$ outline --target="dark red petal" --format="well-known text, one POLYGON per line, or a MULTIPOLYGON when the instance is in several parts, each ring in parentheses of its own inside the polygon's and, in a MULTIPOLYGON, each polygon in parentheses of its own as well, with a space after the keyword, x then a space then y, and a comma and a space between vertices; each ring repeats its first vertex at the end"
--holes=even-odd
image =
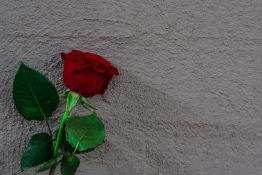
POLYGON ((102 86, 101 87, 99 94, 104 94, 109 84, 113 77, 113 75, 107 75, 107 77, 105 77, 105 81, 104 81, 102 86))
POLYGON ((62 59, 65 60, 66 54, 62 52, 61 54, 60 54, 62 59))
POLYGON ((64 61, 64 70, 63 74, 64 80, 64 84, 70 89, 81 94, 82 95, 87 97, 91 97, 97 94, 104 94, 113 76, 119 74, 118 69, 113 66, 112 64, 102 57, 98 55, 90 53, 85 53, 81 51, 77 50, 72 50, 69 54, 61 53, 61 56, 64 61))
POLYGON ((76 71, 73 72, 72 77, 73 90, 87 97, 91 97, 97 94, 99 94, 102 84, 103 86, 104 79, 103 75, 94 71, 92 67, 89 67, 89 68, 76 71))

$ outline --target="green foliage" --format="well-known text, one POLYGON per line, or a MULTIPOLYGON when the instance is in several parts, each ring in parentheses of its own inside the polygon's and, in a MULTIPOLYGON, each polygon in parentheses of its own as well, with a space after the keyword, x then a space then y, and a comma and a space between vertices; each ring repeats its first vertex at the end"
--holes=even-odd
POLYGON ((94 113, 88 116, 78 116, 72 117, 69 119, 65 129, 67 141, 75 148, 79 151, 83 151, 87 150, 91 148, 95 148, 98 145, 102 143, 105 137, 105 131, 104 126, 101 120, 97 117, 96 113, 94 113))
POLYGON ((77 157, 73 155, 69 157, 65 157, 62 161, 61 164, 61 174, 64 175, 74 175, 80 163, 79 157, 78 159, 77 157))
POLYGON ((58 166, 56 165, 58 164, 56 159, 53 159, 49 161, 40 166, 36 173, 42 172, 47 170, 54 166, 58 166))
POLYGON ((74 148, 72 147, 70 143, 68 143, 67 139, 66 141, 65 128, 63 128, 61 142, 60 147, 67 153, 72 154, 74 152, 74 148))
POLYGON ((57 108, 59 104, 59 97, 56 89, 48 79, 44 76, 38 72, 21 63, 19 70, 17 71, 13 85, 13 96, 16 108, 23 117, 28 120, 44 120, 52 115, 52 114, 57 108))
POLYGON ((90 148, 90 149, 84 151, 80 151, 76 150, 76 152, 75 150, 68 141, 66 140, 65 131, 63 131, 62 139, 61 140, 61 144, 60 146, 63 151, 68 155, 70 155, 75 151, 75 154, 79 154, 86 153, 90 152, 94 150, 94 148, 90 148))
MULTIPOLYGON (((84 153, 92 151, 97 146, 103 142, 105 137, 105 129, 103 124, 95 112, 87 116, 77 116, 69 118, 70 117, 70 113, 79 101, 86 108, 91 111, 96 110, 96 107, 90 103, 87 99, 72 91, 67 90, 59 96, 61 96, 67 96, 66 109, 61 121, 58 132, 55 139, 56 141, 54 146, 53 143, 52 132, 47 120, 46 121, 50 134, 45 133, 41 133, 33 135, 26 146, 22 154, 21 161, 21 171, 25 171, 29 168, 41 165, 36 173, 42 172, 50 169, 49 175, 53 175, 57 166, 61 163, 61 171, 62 175, 74 175, 81 161, 74 155, 78 153, 84 153)), ((56 89, 52 83, 43 75, 37 71, 30 68, 24 64, 22 62, 16 74, 13 84, 13 97, 15 105, 19 113, 27 120, 38 120, 40 121, 48 119, 59 106, 59 97, 56 89)))
POLYGON ((27 169, 41 164, 51 159, 53 155, 53 153, 51 149, 52 141, 52 140, 49 134, 45 133, 40 133, 32 136, 24 151, 22 155, 21 162, 21 171, 23 171, 27 170, 27 169))

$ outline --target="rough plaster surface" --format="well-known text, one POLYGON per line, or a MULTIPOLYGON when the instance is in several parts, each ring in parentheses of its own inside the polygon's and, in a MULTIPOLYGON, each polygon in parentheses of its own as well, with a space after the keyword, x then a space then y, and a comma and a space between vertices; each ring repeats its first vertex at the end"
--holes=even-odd
MULTIPOLYGON (((20 61, 40 70, 50 78, 59 89, 63 89, 61 77, 62 63, 59 57, 59 52, 74 49, 86 50, 101 54, 121 69, 121 75, 113 80, 105 96, 90 99, 98 106, 100 114, 107 128, 107 141, 94 152, 81 156, 81 165, 77 174, 82 175, 90 174, 97 175, 127 175, 139 174, 159 175, 163 174, 180 175, 262 175, 262 0, 76 0, 25 0, 21 1, 7 0, 1 1, 0 12, 0 101, 0 175, 20 175, 19 164, 21 152, 26 142, 33 133, 45 130, 44 124, 24 121, 14 109, 11 92, 12 82, 20 61)), ((63 110, 57 111, 52 122, 55 129, 63 110)), ((32 174, 32 170, 23 174, 32 174)))

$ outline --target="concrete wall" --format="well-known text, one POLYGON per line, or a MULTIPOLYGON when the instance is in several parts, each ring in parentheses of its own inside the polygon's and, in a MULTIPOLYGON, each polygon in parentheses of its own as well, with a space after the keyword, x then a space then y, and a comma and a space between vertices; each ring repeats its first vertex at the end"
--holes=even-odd
MULTIPOLYGON (((43 123, 34 123, 23 120, 14 108, 11 90, 13 78, 20 60, 46 74, 59 89, 63 88, 61 77, 62 65, 59 55, 61 51, 69 52, 73 48, 97 53, 105 57, 121 69, 121 75, 114 79, 104 97, 96 97, 91 99, 99 108, 99 113, 107 128, 107 138, 106 143, 93 152, 81 156, 81 165, 77 174, 82 175, 90 174, 97 175, 165 175, 262 175, 262 0, 32 0, 7 0, 1 2, 0 11, 0 103, 0 175, 20 175, 19 166, 21 151, 31 135, 38 131, 46 130, 43 123)), ((60 109, 52 120, 54 129, 56 128, 62 113, 60 109)), ((32 170, 23 174, 32 174, 32 170)))

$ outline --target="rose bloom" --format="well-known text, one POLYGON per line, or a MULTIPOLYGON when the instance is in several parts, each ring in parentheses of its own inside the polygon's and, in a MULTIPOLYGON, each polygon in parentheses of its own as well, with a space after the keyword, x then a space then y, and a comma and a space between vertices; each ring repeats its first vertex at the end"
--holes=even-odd
POLYGON ((109 83, 114 75, 119 75, 118 69, 114 67, 111 63, 102 57, 96 54, 81 51, 77 50, 72 50, 69 54, 61 53, 61 56, 64 61, 64 68, 63 77, 65 86, 71 90, 80 94, 86 97, 91 97, 98 94, 103 94, 107 88, 109 83))

